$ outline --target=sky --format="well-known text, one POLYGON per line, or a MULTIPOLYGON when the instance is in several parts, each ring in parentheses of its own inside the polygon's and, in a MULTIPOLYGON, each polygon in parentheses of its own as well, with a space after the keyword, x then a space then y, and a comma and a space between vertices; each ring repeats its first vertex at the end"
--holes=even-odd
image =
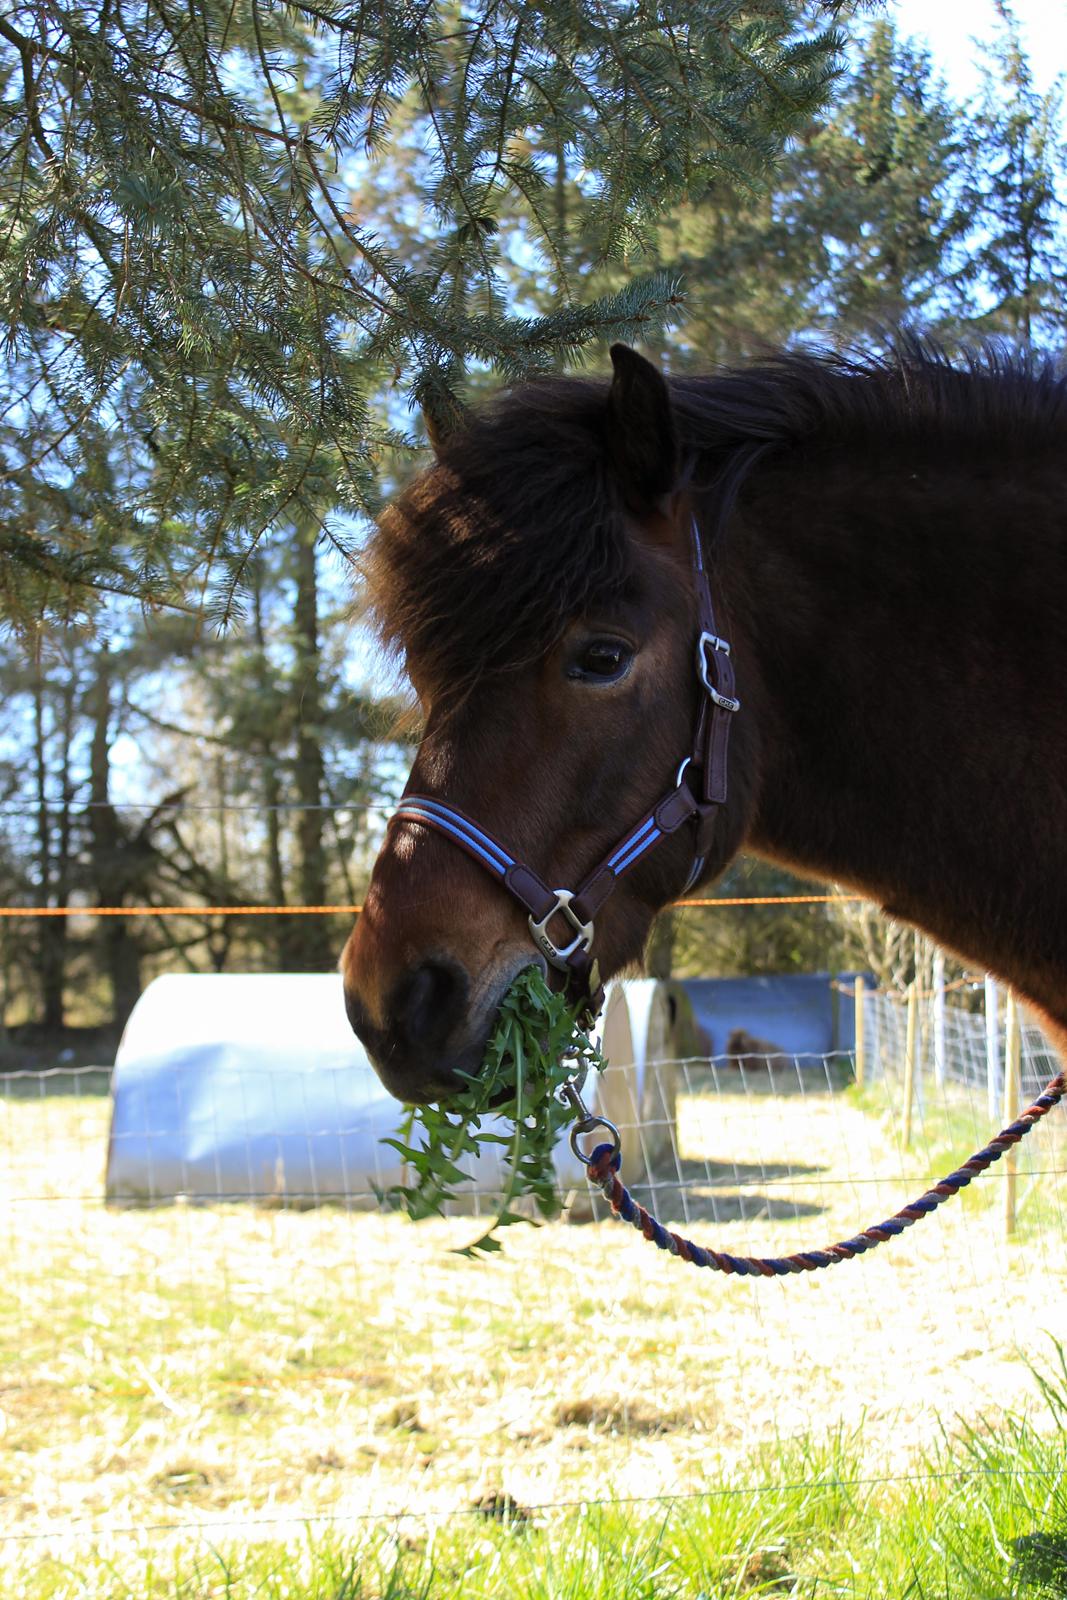
MULTIPOLYGON (((995 29, 995 12, 992 0, 890 0, 889 9, 902 33, 926 40, 934 58, 955 93, 962 96, 974 90, 977 82, 974 38, 988 38, 995 29)), ((1013 0, 1013 10, 1021 26, 1039 92, 1048 89, 1058 74, 1067 72, 1067 0, 1013 0)))

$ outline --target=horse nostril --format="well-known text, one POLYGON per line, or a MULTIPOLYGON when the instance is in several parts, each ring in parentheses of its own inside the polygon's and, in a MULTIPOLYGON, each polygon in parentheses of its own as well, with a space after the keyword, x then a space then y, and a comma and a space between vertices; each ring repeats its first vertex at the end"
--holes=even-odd
POLYGON ((398 988, 393 1009, 398 1031, 409 1046, 429 1052, 441 1047, 463 1014, 469 987, 466 973, 457 963, 430 959, 405 976, 398 988))

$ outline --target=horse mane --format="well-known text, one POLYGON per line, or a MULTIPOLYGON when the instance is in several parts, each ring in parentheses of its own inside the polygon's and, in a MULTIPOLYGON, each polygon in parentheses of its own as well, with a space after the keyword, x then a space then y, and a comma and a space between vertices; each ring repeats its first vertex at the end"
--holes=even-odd
MULTIPOLYGON (((363 560, 370 601, 385 646, 400 651, 434 695, 462 698, 482 679, 538 659, 559 639, 572 618, 625 591, 635 566, 618 487, 608 471, 605 446, 607 381, 572 377, 543 379, 505 391, 478 412, 384 514, 363 560)), ((1050 360, 989 346, 954 358, 930 340, 903 335, 882 355, 820 350, 780 352, 743 368, 669 380, 679 442, 694 491, 705 509, 704 531, 715 539, 757 465, 797 450, 853 448, 876 460, 905 451, 914 460, 1005 457, 1063 448, 1067 440, 1067 378, 1050 360)))
POLYGON ((906 455, 914 465, 963 457, 987 462, 992 450, 1000 460, 1067 445, 1067 377, 1050 358, 990 344, 952 356, 938 342, 911 334, 899 334, 884 354, 825 350, 779 352, 750 366, 731 369, 711 377, 671 379, 672 401, 682 445, 697 463, 695 482, 713 493, 712 520, 706 531, 714 535, 728 519, 744 483, 758 462, 793 448, 854 449, 871 462, 906 455))

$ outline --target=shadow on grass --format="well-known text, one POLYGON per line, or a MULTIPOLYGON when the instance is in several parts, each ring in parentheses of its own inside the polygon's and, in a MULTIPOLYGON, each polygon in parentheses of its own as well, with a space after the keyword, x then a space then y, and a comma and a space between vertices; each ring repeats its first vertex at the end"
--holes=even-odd
POLYGON ((1063 1532, 1055 1533, 1038 1531, 1016 1538, 1013 1542, 1014 1557, 1013 1575, 1019 1583, 1057 1600, 1067 1595, 1067 1536, 1063 1532))
MULTIPOLYGON (((804 1219, 821 1215, 826 1208, 812 1201, 772 1196, 759 1192, 728 1192, 697 1183, 655 1182, 632 1186, 631 1192, 636 1200, 661 1220, 717 1223, 804 1219)), ((598 1215, 608 1215, 608 1205, 597 1198, 598 1215)))
MULTIPOLYGON (((810 1197, 799 1199, 790 1194, 788 1184, 814 1182, 826 1167, 799 1163, 745 1163, 667 1159, 657 1164, 643 1181, 626 1185, 634 1198, 662 1222, 715 1223, 801 1220, 821 1215, 826 1207, 810 1197), (778 1194, 761 1193, 760 1185, 782 1184, 778 1194)), ((610 1216, 610 1207, 599 1195, 581 1196, 568 1215, 572 1224, 600 1220, 610 1216)), ((626 1177, 624 1147, 623 1182, 626 1177)))

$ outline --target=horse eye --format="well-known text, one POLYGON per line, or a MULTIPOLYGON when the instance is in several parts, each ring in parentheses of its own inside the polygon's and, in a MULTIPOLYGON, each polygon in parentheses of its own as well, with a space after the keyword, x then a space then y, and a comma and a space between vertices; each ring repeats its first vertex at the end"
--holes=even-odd
POLYGON ((578 680, 602 683, 616 682, 627 672, 632 660, 633 652, 630 646, 618 639, 595 639, 586 644, 567 670, 567 676, 578 680))

